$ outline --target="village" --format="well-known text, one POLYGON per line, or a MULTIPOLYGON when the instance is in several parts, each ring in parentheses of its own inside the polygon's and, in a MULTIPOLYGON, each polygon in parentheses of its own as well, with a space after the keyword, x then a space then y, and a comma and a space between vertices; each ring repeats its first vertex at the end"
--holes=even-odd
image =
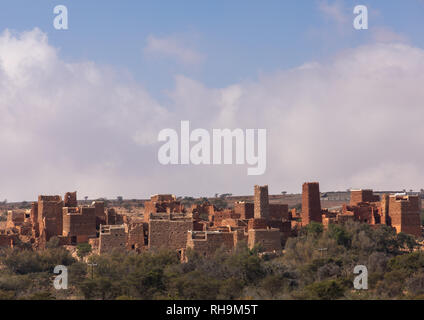
POLYGON ((137 252, 156 251, 163 249, 177 251, 181 261, 187 260, 186 251, 191 250, 205 257, 211 256, 220 248, 230 252, 240 244, 244 244, 251 248, 258 247, 264 253, 281 254, 288 237, 295 237, 300 229, 311 223, 320 223, 325 229, 331 224, 342 224, 352 221, 368 224, 375 228, 381 225, 391 226, 398 233, 405 233, 421 239, 423 235, 423 228, 421 224, 421 196, 404 193, 387 194, 376 194, 371 190, 350 190, 350 201, 337 207, 322 208, 321 201, 326 194, 320 193, 319 182, 303 183, 302 191, 301 208, 289 208, 289 204, 273 203, 268 193, 268 186, 254 186, 253 201, 247 200, 235 201, 233 206, 226 208, 218 208, 206 199, 202 202, 184 206, 181 200, 170 194, 153 195, 144 205, 143 213, 135 214, 126 214, 112 207, 107 207, 104 201, 94 201, 90 204, 78 204, 77 192, 67 192, 63 198, 58 195, 49 196, 40 195, 37 202, 31 202, 31 209, 16 209, 7 211, 7 221, 0 224, 0 247, 13 247, 19 243, 25 243, 37 250, 44 249, 48 241, 54 237, 58 239, 60 245, 71 250, 81 243, 89 243, 94 254, 109 253, 117 249, 137 252))

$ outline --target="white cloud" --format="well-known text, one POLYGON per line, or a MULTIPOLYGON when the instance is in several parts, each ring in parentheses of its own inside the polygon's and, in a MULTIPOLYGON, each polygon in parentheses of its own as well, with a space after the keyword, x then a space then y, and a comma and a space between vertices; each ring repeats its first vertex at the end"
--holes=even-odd
POLYGON ((376 42, 384 42, 388 43, 395 42, 408 42, 409 40, 407 36, 403 34, 394 32, 394 31, 389 28, 385 27, 375 27, 371 29, 373 38, 376 42))
POLYGON ((188 65, 196 65, 202 63, 206 57, 204 55, 191 48, 187 45, 182 40, 175 36, 158 37, 151 35, 147 39, 147 43, 144 49, 145 54, 152 56, 156 56, 158 55, 169 58, 174 59, 178 62, 188 65))
POLYGON ((90 62, 69 63, 62 60, 40 30, 14 35, 6 31, 0 37, 0 142, 2 153, 0 160, 0 198, 33 200, 40 193, 55 194, 78 189, 80 197, 119 196, 138 198, 161 192, 182 195, 209 195, 226 192, 237 194, 252 193, 253 184, 269 183, 271 192, 299 192, 303 181, 319 180, 323 190, 345 189, 351 187, 368 187, 380 189, 423 188, 424 129, 422 125, 424 93, 421 86, 424 81, 424 50, 406 44, 380 43, 347 50, 324 63, 311 62, 294 69, 266 75, 255 81, 237 83, 224 88, 209 88, 202 83, 184 76, 177 76, 166 108, 153 99, 143 87, 116 71, 90 62), (230 166, 161 166, 156 159, 160 144, 154 139, 162 128, 179 128, 180 120, 189 120, 193 128, 266 128, 268 132, 268 161, 266 175, 258 177, 246 176, 246 168, 230 166))
POLYGON ((326 0, 320 0, 318 3, 318 8, 323 15, 329 19, 337 23, 338 24, 343 24, 347 22, 348 18, 346 14, 345 15, 345 11, 342 0, 337 0, 330 3, 326 0))
POLYGON ((78 189, 87 195, 106 194, 121 190, 130 185, 136 190, 139 182, 126 177, 126 172, 135 168, 142 170, 145 163, 140 151, 149 152, 149 143, 146 139, 149 135, 155 139, 158 122, 162 121, 166 124, 168 112, 149 96, 146 90, 117 72, 89 62, 67 63, 60 59, 56 51, 48 42, 45 34, 37 29, 14 36, 7 30, 0 37, 0 114, 0 143, 4 157, 0 161, 0 174, 2 182, 0 189, 0 195, 11 199, 35 199, 38 193, 58 193, 67 190, 78 189), (93 187, 93 181, 97 181, 95 188, 90 189, 83 184, 88 179, 93 187), (138 162, 137 166, 127 167, 129 163, 138 162), (139 132, 144 132, 144 138, 140 139, 139 132))

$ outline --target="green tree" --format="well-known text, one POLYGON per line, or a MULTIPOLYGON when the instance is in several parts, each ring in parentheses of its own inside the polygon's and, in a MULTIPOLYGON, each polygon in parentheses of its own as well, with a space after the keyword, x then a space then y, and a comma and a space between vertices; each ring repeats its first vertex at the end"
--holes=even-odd
POLYGON ((77 256, 81 259, 82 259, 86 256, 92 252, 92 248, 90 244, 88 243, 80 243, 79 245, 78 243, 76 250, 77 248, 77 256))
POLYGON ((329 237, 337 241, 337 244, 348 248, 351 245, 352 237, 343 226, 334 224, 330 224, 328 230, 329 237))
POLYGON ((301 233, 315 237, 319 237, 323 233, 324 229, 322 224, 320 223, 315 222, 311 222, 301 230, 301 233))
POLYGON ((306 297, 307 299, 322 300, 334 300, 342 298, 346 289, 341 280, 326 280, 321 282, 317 282, 307 286, 305 289, 306 297))

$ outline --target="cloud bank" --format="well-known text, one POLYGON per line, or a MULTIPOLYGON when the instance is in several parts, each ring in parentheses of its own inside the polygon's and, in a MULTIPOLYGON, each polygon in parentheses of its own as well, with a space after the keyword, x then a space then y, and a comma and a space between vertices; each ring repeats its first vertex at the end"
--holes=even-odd
POLYGON ((318 8, 319 10, 324 16, 338 24, 343 24, 350 20, 349 19, 345 12, 347 10, 345 10, 343 1, 337 0, 331 3, 330 3, 326 0, 320 0, 318 3, 318 8))
POLYGON ((303 181, 320 181, 322 190, 343 190, 350 187, 368 187, 378 189, 418 189, 424 187, 423 118, 424 50, 402 43, 377 43, 344 51, 324 62, 310 62, 296 68, 265 75, 254 81, 236 83, 224 88, 209 88, 202 83, 181 75, 175 76, 175 87, 169 94, 167 105, 162 105, 139 84, 121 72, 92 62, 71 63, 63 60, 42 31, 36 29, 15 35, 6 30, 0 35, 0 143, 2 154, 0 161, 0 197, 12 200, 34 200, 38 194, 61 194, 67 191, 78 190, 79 196, 143 198, 161 192, 181 195, 208 196, 218 193, 251 194, 254 184, 269 184, 272 194, 284 191, 299 192, 303 181), (194 128, 265 128, 268 132, 268 161, 266 174, 259 177, 246 176, 246 166, 161 166, 156 157, 161 143, 157 143, 157 135, 162 128, 179 128, 180 120, 188 120, 194 128))
POLYGON ((185 65, 196 65, 202 63, 205 59, 204 55, 200 53, 186 45, 183 41, 175 36, 161 37, 150 35, 147 39, 147 43, 144 49, 144 53, 149 56, 153 57, 157 56, 169 58, 174 60, 185 65))

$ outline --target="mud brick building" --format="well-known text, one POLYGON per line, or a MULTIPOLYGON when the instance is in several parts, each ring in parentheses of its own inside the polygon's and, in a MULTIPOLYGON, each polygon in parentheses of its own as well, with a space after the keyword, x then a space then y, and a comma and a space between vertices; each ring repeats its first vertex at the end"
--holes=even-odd
POLYGON ((187 240, 187 232, 193 230, 193 222, 192 218, 187 217, 183 214, 173 214, 169 213, 161 214, 151 214, 149 215, 148 230, 149 234, 148 239, 148 244, 149 250, 155 250, 163 248, 174 250, 185 248, 187 240))
POLYGON ((241 215, 236 213, 233 209, 227 209, 217 210, 215 209, 209 213, 209 221, 213 223, 213 225, 217 226, 221 226, 222 225, 224 220, 233 219, 233 220, 242 218, 241 217, 241 215))
POLYGON ((310 182, 308 183, 304 183, 302 187, 302 214, 301 212, 302 225, 307 225, 312 222, 322 223, 322 218, 320 197, 319 182, 310 182))
POLYGON ((269 207, 269 218, 272 220, 284 220, 286 221, 291 220, 291 212, 289 212, 289 209, 287 204, 271 204, 270 202, 269 207))
POLYGON ((63 230, 62 234, 63 236, 71 238, 71 243, 75 244, 87 242, 89 238, 96 237, 96 222, 95 207, 63 207, 63 230))
POLYGON ((9 210, 8 213, 5 229, 9 231, 9 233, 14 233, 19 234, 24 239, 21 239, 27 241, 31 238, 32 232, 32 226, 30 218, 30 210, 9 210))
POLYGON ((14 244, 18 240, 18 236, 14 234, 9 234, 0 232, 0 248, 13 248, 14 244))
POLYGON ((127 227, 128 238, 127 243, 127 250, 134 250, 137 252, 141 252, 148 249, 148 235, 149 237, 148 228, 148 224, 141 221, 135 222, 128 222, 127 227))
MULTIPOLYGON (((93 201, 91 205, 93 208, 94 206, 95 214, 96 226, 96 230, 99 230, 100 226, 100 225, 104 224, 103 225, 109 224, 107 220, 106 215, 104 201, 93 201)), ((115 220, 116 222, 116 218, 115 216, 115 220)), ((116 212, 115 215, 116 217, 116 212)))
POLYGON ((388 194, 384 194, 381 196, 380 209, 380 220, 381 224, 391 225, 391 221, 389 213, 390 195, 388 194))
MULTIPOLYGON (((125 250, 127 245, 127 239, 128 235, 127 234, 125 225, 109 225, 105 226, 100 226, 100 232, 98 242, 98 248, 95 248, 99 254, 107 253, 111 253, 115 249, 125 250)), ((93 241, 90 243, 95 246, 95 242, 93 241)))
POLYGON ((395 228, 397 232, 401 232, 418 237, 423 236, 420 219, 421 205, 421 199, 417 196, 412 196, 404 194, 393 194, 395 195, 384 194, 380 197, 374 194, 372 190, 352 190, 350 205, 344 205, 340 214, 337 215, 336 220, 337 223, 343 223, 349 219, 370 224, 375 226, 380 225, 387 225, 395 228))
MULTIPOLYGON (((31 244, 36 248, 40 249, 44 248, 46 244, 52 237, 56 237, 61 245, 75 245, 79 243, 87 242, 92 238, 96 238, 98 233, 99 223, 107 220, 103 202, 93 202, 93 206, 78 206, 77 197, 76 192, 67 192, 64 197, 64 202, 59 195, 52 196, 40 195, 37 202, 31 203, 31 209, 24 211, 13 211, 9 212, 5 228, 8 234, 13 235, 22 242, 27 242, 31 244), (101 218, 98 222, 97 217, 101 218)), ((115 213, 113 217, 114 222, 122 220, 121 216, 115 213)))
POLYGON ((193 204, 189 210, 188 211, 189 214, 191 214, 192 218, 198 220, 199 218, 200 220, 202 216, 206 216, 207 217, 217 209, 211 204, 207 201, 206 202, 199 204, 193 204))
POLYGON ((239 201, 241 202, 236 202, 234 205, 234 212, 239 215, 240 219, 246 220, 254 218, 254 203, 244 202, 246 201, 239 201))
MULTIPOLYGON (((288 234, 284 234, 284 231, 287 231, 287 228, 280 219, 276 220, 260 219, 255 218, 248 221, 247 236, 248 243, 248 247, 252 249, 254 247, 259 245, 261 249, 266 252, 270 252, 281 251, 282 247, 282 243, 288 236, 288 234), (277 228, 273 228, 272 225, 277 226, 277 228)), ((287 226, 291 226, 290 222, 287 226)), ((291 230, 289 227, 289 233, 291 230)))
POLYGON ((355 206, 359 204, 360 203, 369 203, 376 202, 380 201, 380 197, 378 195, 374 195, 373 190, 367 189, 363 189, 365 190, 351 190, 350 203, 351 206, 355 206))
POLYGON ((40 195, 38 199, 37 213, 39 230, 39 235, 43 237, 46 242, 52 237, 62 235, 63 222, 62 215, 62 210, 64 203, 59 195, 51 196, 40 195))
POLYGON ((6 228, 12 228, 23 225, 25 221, 25 212, 21 211, 19 211, 9 210, 8 213, 7 217, 6 228))
POLYGON ((268 252, 278 251, 282 250, 280 230, 278 229, 248 229, 248 245, 250 249, 254 248, 258 244, 263 251, 268 252))
POLYGON ((148 222, 151 213, 184 213, 186 212, 184 207, 179 200, 177 202, 175 195, 152 195, 150 201, 146 201, 144 205, 145 209, 144 210, 144 214, 145 222, 148 222))
POLYGON ((318 183, 306 183, 303 185, 302 202, 302 212, 301 214, 302 226, 305 226, 312 221, 323 223, 324 227, 328 227, 329 224, 342 224, 351 221, 356 221, 369 224, 376 227, 380 225, 385 225, 393 227, 398 232, 403 232, 418 237, 423 237, 423 231, 420 220, 421 204, 421 200, 418 195, 394 194, 387 194, 377 195, 370 189, 351 190, 350 203, 342 206, 340 210, 329 212, 328 209, 321 209, 319 187, 318 183))
POLYGON ((67 192, 64 197, 64 207, 76 207, 78 206, 77 199, 77 193, 76 191, 74 192, 67 192))
POLYGON ((78 206, 77 192, 67 192, 64 197, 39 195, 38 201, 31 203, 31 209, 9 211, 7 221, 0 225, 0 247, 10 247, 22 242, 30 243, 35 249, 43 249, 48 241, 53 237, 57 237, 61 245, 75 245, 86 242, 91 244, 95 252, 100 254, 112 252, 114 249, 141 252, 148 250, 155 251, 163 248, 179 252, 184 261, 188 249, 204 256, 212 256, 220 247, 227 251, 232 251, 240 245, 245 245, 251 248, 259 246, 262 252, 280 254, 288 237, 296 235, 299 229, 313 222, 322 223, 326 229, 331 224, 341 224, 350 221, 357 221, 377 227, 381 225, 390 226, 398 232, 402 232, 418 237, 423 235, 420 218, 421 200, 417 195, 395 194, 388 194, 375 195, 371 189, 351 191, 350 202, 333 209, 321 208, 319 182, 303 183, 302 190, 302 209, 300 213, 295 209, 290 210, 287 204, 269 202, 276 200, 268 195, 268 186, 254 186, 253 201, 237 201, 232 208, 219 209, 207 201, 191 205, 188 209, 173 195, 154 195, 145 203, 143 216, 121 215, 112 207, 106 208, 104 201, 94 201, 90 206, 78 206))
POLYGON ((265 251, 280 251, 283 243, 291 233, 291 215, 288 210, 288 205, 282 204, 269 204, 268 186, 254 186, 254 202, 236 202, 233 209, 227 209, 210 213, 209 221, 212 223, 207 229, 208 232, 195 233, 191 233, 188 242, 187 246, 195 250, 199 250, 207 255, 211 254, 219 248, 219 241, 220 237, 227 239, 224 245, 227 249, 231 248, 229 239, 233 236, 233 250, 240 243, 244 243, 252 247, 255 245, 260 244, 265 251))
POLYGON ((190 249, 204 256, 212 256, 219 248, 223 248, 228 252, 233 250, 235 245, 235 236, 237 236, 235 232, 221 231, 189 231, 187 234, 186 244, 187 242, 187 249, 190 249))
MULTIPOLYGON (((123 216, 118 214, 115 210, 114 208, 107 208, 105 212, 105 221, 107 225, 118 225, 123 223, 123 216)), ((102 221, 101 219, 97 221, 102 221)))
POLYGON ((396 228, 397 232, 401 232, 413 235, 418 237, 422 235, 420 214, 421 208, 421 201, 418 196, 403 196, 391 195, 389 201, 389 215, 392 227, 396 228))
POLYGON ((255 185, 254 188, 254 218, 257 219, 268 219, 269 217, 269 203, 268 186, 261 186, 255 185))
POLYGON ((352 215, 354 221, 358 221, 363 223, 376 224, 380 224, 381 220, 380 214, 377 206, 369 203, 363 202, 359 202, 358 204, 353 206, 344 204, 342 208, 342 213, 346 215, 352 215))

